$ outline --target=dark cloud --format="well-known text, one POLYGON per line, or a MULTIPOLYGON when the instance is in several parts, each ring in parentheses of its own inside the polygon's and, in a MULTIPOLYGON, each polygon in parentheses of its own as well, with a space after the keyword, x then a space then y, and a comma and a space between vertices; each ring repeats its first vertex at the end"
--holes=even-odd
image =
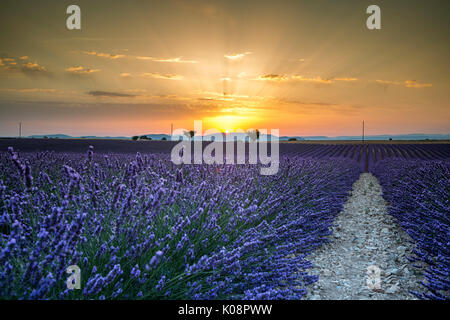
POLYGON ((260 80, 265 80, 278 81, 285 80, 288 78, 284 75, 276 74, 265 74, 267 75, 263 75, 258 78, 260 80))

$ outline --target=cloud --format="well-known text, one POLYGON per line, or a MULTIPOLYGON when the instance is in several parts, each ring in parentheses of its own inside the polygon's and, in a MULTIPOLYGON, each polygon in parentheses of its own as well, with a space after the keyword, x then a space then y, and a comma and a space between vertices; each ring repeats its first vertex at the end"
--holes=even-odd
POLYGON ((122 73, 121 72, 120 77, 125 78, 127 77, 131 77, 131 74, 129 73, 122 73))
POLYGON ((150 73, 142 73, 141 76, 145 78, 161 79, 174 80, 182 80, 183 78, 181 75, 171 74, 150 73))
POLYGON ((402 82, 391 81, 385 80, 374 80, 378 83, 385 85, 402 85, 402 82))
POLYGON ((313 102, 297 100, 293 100, 281 98, 273 98, 272 100, 275 102, 279 103, 283 103, 300 105, 309 106, 313 106, 330 107, 339 106, 339 105, 335 103, 323 102, 317 102, 311 101, 313 102))
POLYGON ((243 52, 245 53, 241 53, 226 55, 224 55, 225 58, 231 60, 239 60, 243 58, 247 55, 249 55, 252 53, 250 52, 243 52))
POLYGON ((306 82, 318 83, 325 84, 329 84, 333 82, 333 80, 331 79, 324 79, 320 77, 309 78, 301 76, 302 75, 296 75, 291 77, 291 79, 295 81, 306 82))
POLYGON ((18 58, 21 60, 27 60, 30 58, 27 56, 22 56, 18 58))
POLYGON ((21 71, 26 74, 29 75, 47 75, 49 74, 46 68, 42 66, 35 62, 34 63, 30 62, 25 62, 21 67, 21 71))
POLYGON ((275 74, 266 74, 268 75, 263 75, 258 77, 256 80, 269 81, 284 81, 289 80, 289 77, 285 75, 275 74))
POLYGON ((347 82, 358 81, 358 78, 346 77, 339 77, 337 78, 333 78, 333 80, 338 81, 343 81, 347 82))
POLYGON ((419 83, 415 80, 406 80, 405 83, 405 87, 412 88, 419 88, 432 87, 432 84, 428 83, 419 83))
POLYGON ((85 51, 82 53, 89 55, 111 59, 118 59, 123 58, 127 55, 120 54, 116 54, 104 53, 93 51, 85 51))
POLYGON ((58 91, 55 89, 35 88, 19 89, 10 88, 6 88, 4 89, 0 89, 0 91, 10 92, 21 93, 55 93, 58 91))
POLYGON ((177 63, 189 63, 193 64, 198 63, 198 61, 192 60, 185 60, 181 57, 171 58, 158 58, 146 56, 137 56, 136 58, 139 60, 147 60, 157 62, 177 63))
POLYGON ((128 92, 139 93, 145 93, 149 91, 146 89, 126 89, 122 91, 128 92))
POLYGON ((342 77, 331 78, 313 77, 306 77, 299 75, 292 75, 292 76, 280 74, 269 74, 260 76, 255 80, 269 81, 278 82, 284 81, 285 82, 289 81, 290 82, 306 82, 324 84, 330 84, 336 81, 351 82, 358 81, 358 78, 342 77))
POLYGON ((69 67, 64 70, 67 72, 77 75, 86 75, 94 73, 100 71, 100 69, 93 69, 81 66, 75 66, 73 67, 69 67))
MULTIPOLYGON (((24 74, 28 76, 52 76, 45 66, 40 65, 36 62, 24 61, 23 57, 17 58, 11 57, 5 56, 7 57, 0 57, 0 71, 15 72, 24 74)), ((26 56, 28 61, 29 57, 26 56)))
POLYGON ((135 97, 136 95, 122 93, 118 92, 100 91, 92 91, 88 92, 88 94, 93 96, 108 97, 135 97))
POLYGON ((409 88, 419 88, 432 87, 432 84, 430 83, 420 83, 416 81, 418 80, 406 80, 403 82, 394 81, 384 80, 374 80, 378 83, 386 86, 393 85, 403 86, 409 88))

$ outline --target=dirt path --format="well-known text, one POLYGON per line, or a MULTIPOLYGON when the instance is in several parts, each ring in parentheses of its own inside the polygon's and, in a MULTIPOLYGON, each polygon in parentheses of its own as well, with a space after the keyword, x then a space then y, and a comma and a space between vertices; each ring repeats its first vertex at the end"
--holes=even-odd
POLYGON ((381 195, 381 188, 376 177, 369 173, 362 173, 358 181, 354 183, 352 192, 342 211, 336 218, 331 242, 312 253, 309 257, 314 266, 310 273, 319 275, 319 281, 314 284, 305 299, 331 299, 335 300, 350 299, 354 300, 365 299, 416 299, 408 290, 421 291, 420 281, 423 277, 411 268, 406 257, 411 254, 412 246, 409 236, 394 223, 394 219, 386 213, 386 204, 381 195), (372 280, 371 290, 367 284, 367 278, 372 280), (377 283, 377 270, 379 273, 380 283, 377 283))

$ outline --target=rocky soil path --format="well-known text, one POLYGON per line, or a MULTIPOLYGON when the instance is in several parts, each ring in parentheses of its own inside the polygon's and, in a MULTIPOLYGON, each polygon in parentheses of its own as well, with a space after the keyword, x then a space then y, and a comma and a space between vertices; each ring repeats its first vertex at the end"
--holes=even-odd
POLYGON ((408 235, 396 225, 393 218, 387 214, 385 201, 382 197, 381 187, 376 177, 369 173, 363 173, 358 180, 354 183, 352 192, 342 211, 336 218, 331 242, 314 251, 309 257, 313 264, 310 273, 319 275, 319 281, 312 285, 306 299, 318 300, 323 299, 341 300, 346 299, 356 300, 365 299, 387 300, 396 299, 417 299, 408 290, 421 291, 422 287, 418 282, 423 279, 421 274, 411 267, 406 257, 411 254, 413 245, 408 235), (366 281, 370 279, 370 288, 366 281))

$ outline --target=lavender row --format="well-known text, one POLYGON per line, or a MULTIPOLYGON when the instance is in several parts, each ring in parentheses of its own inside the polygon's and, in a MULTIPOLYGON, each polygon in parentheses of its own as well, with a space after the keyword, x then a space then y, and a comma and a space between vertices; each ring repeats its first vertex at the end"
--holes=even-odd
POLYGON ((419 161, 392 160, 379 163, 373 172, 378 177, 383 188, 383 196, 389 203, 389 213, 396 218, 400 226, 409 234, 416 244, 416 250, 410 260, 415 267, 423 270, 426 280, 422 283, 424 287, 424 292, 413 292, 418 298, 431 299, 450 299, 450 174, 450 161, 419 161))
POLYGON ((362 171, 371 172, 375 168, 376 164, 386 159, 421 160, 439 160, 450 159, 450 144, 332 144, 328 145, 322 144, 289 144, 280 149, 285 153, 302 155, 302 157, 310 159, 346 159, 350 161, 355 161, 360 167, 362 171))
POLYGON ((0 298, 7 299, 232 299, 300 299, 306 292, 305 287, 318 279, 307 273, 312 264, 304 258, 307 254, 327 241, 332 221, 341 208, 361 170, 354 163, 343 160, 307 160, 294 155, 281 157, 279 173, 273 176, 260 176, 258 167, 253 165, 173 165, 168 154, 138 154, 100 155, 90 148, 86 154, 41 152, 19 154, 11 148, 8 153, 0 153, 0 298), (66 268, 75 264, 81 268, 81 289, 68 290, 66 268))

